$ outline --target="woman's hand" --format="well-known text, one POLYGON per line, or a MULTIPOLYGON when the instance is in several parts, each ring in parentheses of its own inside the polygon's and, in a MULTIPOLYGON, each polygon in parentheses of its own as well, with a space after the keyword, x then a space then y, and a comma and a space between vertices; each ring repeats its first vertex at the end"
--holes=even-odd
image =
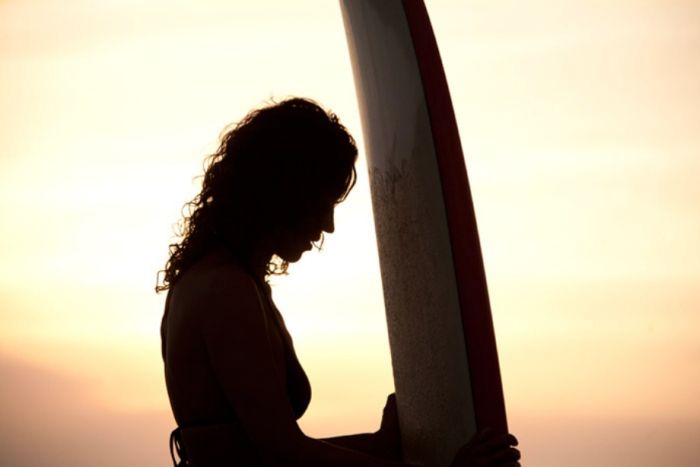
POLYGON ((385 458, 395 460, 399 460, 402 458, 401 443, 396 398, 395 394, 390 394, 387 399, 383 412, 380 428, 375 434, 378 450, 383 453, 385 458))
MULTIPOLYGON (((520 467, 519 460, 521 456, 519 450, 513 447, 519 445, 517 440, 512 434, 498 434, 493 430, 487 428, 476 433, 457 453, 450 467, 520 467)), ((402 454, 400 432, 395 394, 390 394, 387 399, 383 412, 380 429, 374 434, 377 444, 378 451, 382 453, 382 457, 397 461, 401 460, 402 454)))
POLYGON ((517 439, 511 434, 499 434, 488 428, 480 431, 458 451, 450 467, 520 467, 520 453, 518 449, 514 448, 518 443, 517 439))

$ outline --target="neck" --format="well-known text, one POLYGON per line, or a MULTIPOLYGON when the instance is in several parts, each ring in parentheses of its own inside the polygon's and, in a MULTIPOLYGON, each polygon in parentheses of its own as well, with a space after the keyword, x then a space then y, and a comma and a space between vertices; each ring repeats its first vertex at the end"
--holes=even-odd
POLYGON ((267 266, 272 256, 269 248, 266 248, 263 242, 261 242, 248 248, 240 248, 233 243, 226 242, 222 245, 222 249, 229 258, 240 265, 258 281, 264 282, 267 271, 267 266))
POLYGON ((267 274, 267 266, 273 254, 267 252, 264 250, 257 250, 252 252, 249 256, 249 265, 251 272, 258 281, 264 282, 265 278, 267 274))

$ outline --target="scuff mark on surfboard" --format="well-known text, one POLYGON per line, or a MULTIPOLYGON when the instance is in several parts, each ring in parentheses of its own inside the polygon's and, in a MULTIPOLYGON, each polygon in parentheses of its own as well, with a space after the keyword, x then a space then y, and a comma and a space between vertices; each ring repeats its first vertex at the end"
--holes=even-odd
POLYGON ((389 145, 393 153, 385 154, 382 166, 370 166, 370 179, 383 285, 396 388, 411 386, 413 390, 399 396, 402 432, 406 434, 403 442, 410 446, 416 459, 443 458, 450 449, 440 452, 432 440, 438 429, 445 444, 456 448, 475 428, 469 406, 463 403, 465 396, 470 390, 470 385, 452 263, 444 259, 452 257, 444 210, 441 206, 441 189, 438 171, 431 159, 435 158, 426 111, 418 108, 410 124, 415 140, 408 146, 412 151, 399 154, 394 153, 401 145, 389 145))

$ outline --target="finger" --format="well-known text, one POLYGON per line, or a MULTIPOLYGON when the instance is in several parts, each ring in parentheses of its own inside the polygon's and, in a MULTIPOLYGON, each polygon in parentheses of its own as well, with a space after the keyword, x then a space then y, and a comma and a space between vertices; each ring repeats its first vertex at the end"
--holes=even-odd
POLYGON ((509 444, 512 446, 517 446, 519 443, 518 439, 513 435, 512 434, 508 434, 509 440, 509 444))
POLYGON ((486 466, 487 465, 500 465, 516 462, 521 459, 521 454, 519 450, 515 448, 508 448, 503 450, 495 452, 489 455, 482 458, 486 466))
POLYGON ((386 404, 384 408, 383 409, 383 418, 388 418, 392 419, 397 417, 398 409, 397 411, 397 406, 396 402, 388 399, 386 404))
POLYGON ((474 443, 473 446, 474 451, 480 453, 489 453, 506 449, 511 446, 513 442, 517 443, 517 440, 511 434, 495 434, 487 438, 482 439, 474 443))

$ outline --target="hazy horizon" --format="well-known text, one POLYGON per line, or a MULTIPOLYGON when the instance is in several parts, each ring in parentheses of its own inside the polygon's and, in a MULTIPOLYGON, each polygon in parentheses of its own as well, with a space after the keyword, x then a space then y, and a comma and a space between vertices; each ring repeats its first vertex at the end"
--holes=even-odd
MULTIPOLYGON (((163 267, 182 204, 197 193, 194 179, 222 129, 271 98, 310 96, 337 113, 361 145, 357 187, 336 212, 336 233, 327 237, 322 253, 310 252, 272 287, 313 387, 313 400, 300 426, 313 437, 377 429, 386 395, 393 387, 360 123, 339 5, 324 0, 251 2, 4 0, 0 7, 0 112, 0 206, 4 215, 0 236, 0 404, 5 414, 0 430, 0 464, 16 467, 70 466, 168 465, 167 442, 172 422, 162 376, 158 330, 164 296, 153 293, 157 271, 163 267)), ((700 287, 700 28, 700 5, 692 1, 628 0, 609 3, 575 1, 493 2, 431 0, 426 2, 446 70, 471 183, 489 285, 510 427, 521 440, 524 466, 617 467, 695 466, 700 452, 700 287)))

